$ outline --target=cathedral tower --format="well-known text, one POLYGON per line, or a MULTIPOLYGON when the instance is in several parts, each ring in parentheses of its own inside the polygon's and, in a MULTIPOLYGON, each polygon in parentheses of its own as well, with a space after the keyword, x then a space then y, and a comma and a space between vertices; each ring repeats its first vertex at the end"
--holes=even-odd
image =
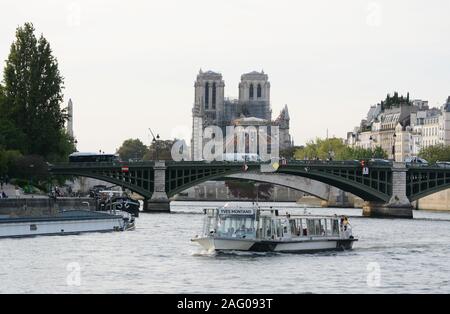
POLYGON ((248 114, 255 117, 265 119, 271 121, 270 96, 270 83, 268 80, 268 75, 263 72, 265 71, 260 72, 254 71, 249 73, 241 75, 241 81, 239 85, 239 103, 247 105, 248 114))
POLYGON ((193 134, 191 142, 193 160, 199 160, 202 153, 203 136, 202 138, 203 129, 210 125, 220 125, 223 123, 224 107, 224 89, 225 85, 221 74, 211 71, 204 72, 200 70, 195 83, 195 96, 193 112, 193 134))

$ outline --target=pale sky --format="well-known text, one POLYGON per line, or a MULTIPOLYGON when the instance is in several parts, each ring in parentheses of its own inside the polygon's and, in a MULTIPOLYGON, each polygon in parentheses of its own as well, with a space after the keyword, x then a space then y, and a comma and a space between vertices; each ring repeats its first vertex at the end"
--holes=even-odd
POLYGON ((450 0, 400 0, 378 1, 352 0, 291 0, 183 0, 141 1, 94 0, 78 1, 48 0, 0 0, 0 59, 6 59, 17 27, 28 21, 49 40, 65 80, 65 100, 72 98, 75 107, 74 125, 79 151, 114 151, 126 138, 138 138, 149 144, 149 126, 164 139, 183 134, 190 137, 194 96, 193 84, 200 68, 222 72, 226 85, 225 95, 237 97, 240 74, 264 69, 271 82, 271 100, 274 119, 286 103, 291 117, 291 133, 297 145, 316 137, 325 137, 327 127, 329 134, 342 137, 361 121, 370 107, 395 90, 405 95, 409 90, 412 98, 428 100, 432 106, 441 106, 450 94, 450 0))

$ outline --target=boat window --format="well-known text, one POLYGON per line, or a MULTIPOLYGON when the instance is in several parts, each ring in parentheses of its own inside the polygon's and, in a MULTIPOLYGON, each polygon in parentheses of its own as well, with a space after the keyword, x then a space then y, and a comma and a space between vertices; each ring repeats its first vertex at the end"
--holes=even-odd
POLYGON ((274 220, 272 220, 271 223, 271 238, 274 238, 276 235, 276 224, 274 220))
POLYGON ((306 220, 307 228, 307 234, 310 236, 315 235, 315 231, 314 220, 312 219, 308 219, 306 220))
POLYGON ((244 237, 242 238, 254 237, 256 236, 256 232, 254 224, 254 220, 253 217, 222 217, 219 221, 218 228, 218 232, 220 236, 233 237, 244 237))
POLYGON ((290 225, 291 233, 293 235, 297 235, 298 231, 297 224, 296 225, 296 220, 291 220, 289 221, 290 225))
POLYGON ((339 235, 339 223, 338 219, 332 219, 332 235, 339 235))
POLYGON ((321 235, 321 223, 319 219, 315 219, 314 221, 315 231, 315 235, 321 235))
POLYGON ((277 237, 279 238, 283 237, 283 227, 281 223, 281 220, 278 219, 277 222, 277 237))
POLYGON ((326 219, 322 219, 318 220, 320 221, 320 235, 322 236, 326 236, 326 219))
POLYGON ((301 219, 300 222, 301 231, 303 236, 307 236, 309 235, 308 231, 307 220, 305 219, 301 219))
POLYGON ((331 225, 331 220, 329 219, 325 219, 325 230, 326 236, 330 236, 332 234, 331 225))

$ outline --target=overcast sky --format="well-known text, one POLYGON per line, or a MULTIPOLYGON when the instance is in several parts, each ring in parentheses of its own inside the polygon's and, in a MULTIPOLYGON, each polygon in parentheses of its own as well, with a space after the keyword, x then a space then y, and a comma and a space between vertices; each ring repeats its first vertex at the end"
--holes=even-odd
POLYGON ((330 134, 342 137, 366 115, 370 105, 377 103, 389 92, 411 93, 411 97, 430 101, 430 105, 441 106, 450 94, 450 0, 391 0, 387 1, 337 0, 292 1, 284 0, 183 0, 141 1, 92 0, 80 1, 45 0, 0 0, 0 59, 6 59, 17 26, 29 21, 50 41, 65 81, 65 99, 73 98, 75 111, 74 124, 79 151, 114 151, 126 138, 139 138, 149 144, 149 126, 163 138, 183 135, 190 137, 192 121, 191 112, 194 99, 194 82, 199 69, 219 71, 224 75, 226 96, 236 97, 241 73, 264 69, 271 82, 271 100, 274 118, 287 103, 291 117, 291 132, 297 145, 316 137, 325 137, 327 128, 330 134))

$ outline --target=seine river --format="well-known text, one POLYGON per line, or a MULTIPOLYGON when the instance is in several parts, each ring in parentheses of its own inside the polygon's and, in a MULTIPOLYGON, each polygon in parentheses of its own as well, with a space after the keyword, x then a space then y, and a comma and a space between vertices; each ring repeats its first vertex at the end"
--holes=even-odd
MULTIPOLYGON (((199 232, 202 226, 201 208, 215 205, 215 203, 190 203, 178 202, 172 204, 172 214, 142 214, 137 221, 137 230, 120 233, 107 233, 0 240, 0 293, 7 293, 450 293, 450 213, 415 212, 415 220, 383 219, 369 219, 353 216, 361 216, 361 209, 310 209, 312 213, 343 214, 350 215, 354 233, 359 239, 352 251, 306 255, 284 254, 246 254, 208 255, 189 239, 199 232)), ((292 213, 304 211, 293 203, 270 204, 278 208, 288 208, 292 213)))

